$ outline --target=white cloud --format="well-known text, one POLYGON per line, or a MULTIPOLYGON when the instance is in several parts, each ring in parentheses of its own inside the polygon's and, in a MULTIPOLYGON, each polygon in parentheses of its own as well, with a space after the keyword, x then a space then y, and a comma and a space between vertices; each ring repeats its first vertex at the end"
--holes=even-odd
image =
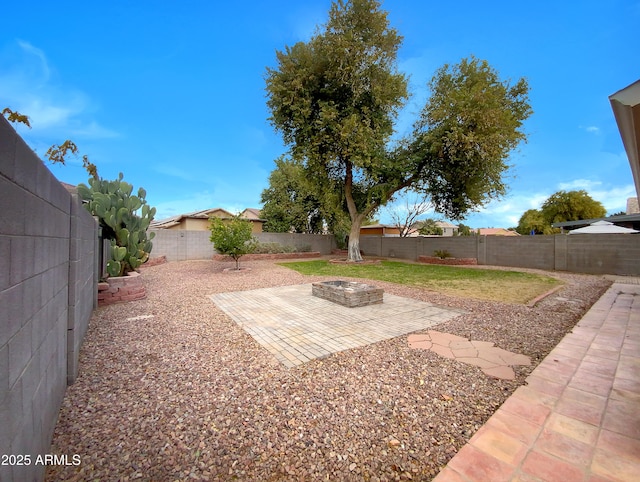
POLYGON ((192 182, 200 180, 199 174, 194 171, 189 171, 177 166, 164 163, 159 164, 154 164, 152 167, 153 170, 161 174, 174 178, 181 179, 185 181, 192 182))
POLYGON ((47 59, 44 53, 41 49, 35 47, 28 42, 22 40, 18 40, 17 43, 25 53, 32 55, 38 58, 40 62, 40 71, 42 74, 42 78, 43 82, 47 82, 50 77, 50 70, 47 59))
POLYGON ((608 213, 625 211, 627 198, 636 196, 634 185, 630 184, 619 186, 605 186, 602 182, 584 179, 575 180, 558 183, 555 190, 547 192, 523 192, 509 195, 502 199, 490 202, 484 207, 468 216, 468 220, 474 223, 472 227, 505 227, 516 226, 523 213, 530 209, 540 209, 542 205, 551 195, 560 190, 585 190, 593 199, 602 203, 608 213))
POLYGON ((562 182, 557 185, 558 189, 567 191, 572 190, 585 190, 587 191, 592 190, 603 183, 600 181, 595 181, 584 179, 577 179, 567 182, 562 182))
POLYGON ((585 131, 590 133, 599 134, 600 132, 600 128, 596 126, 580 126, 580 128, 585 130, 585 131))
POLYGON ((95 110, 95 103, 87 94, 72 86, 60 84, 54 80, 53 70, 44 51, 24 40, 19 40, 8 48, 13 50, 13 55, 7 56, 12 59, 4 67, 0 74, 0 104, 29 117, 32 128, 30 132, 32 136, 48 136, 57 137, 106 138, 118 136, 116 132, 101 125, 97 120, 90 117, 90 111, 95 110))
POLYGON ((627 198, 636 196, 635 188, 633 184, 628 184, 620 186, 606 186, 600 181, 594 181, 582 179, 575 180, 558 184, 559 190, 584 190, 595 200, 601 202, 608 212, 624 210, 626 207, 626 202, 627 198))

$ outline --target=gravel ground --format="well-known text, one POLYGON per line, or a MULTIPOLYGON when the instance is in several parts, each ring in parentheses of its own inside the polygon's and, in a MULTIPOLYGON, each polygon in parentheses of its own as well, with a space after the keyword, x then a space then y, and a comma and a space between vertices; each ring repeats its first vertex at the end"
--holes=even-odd
POLYGON ((469 313, 434 328, 476 340, 495 342, 497 346, 532 358, 531 367, 515 367, 516 381, 490 379, 476 367, 440 357, 431 351, 409 349, 405 336, 337 354, 290 369, 281 366, 247 334, 214 305, 207 295, 219 292, 304 283, 328 278, 306 277, 268 261, 243 262, 251 271, 223 273, 229 262, 189 261, 144 268, 147 299, 101 308, 94 313, 80 356, 80 372, 76 383, 67 390, 54 435, 52 453, 82 456, 81 466, 49 467, 46 480, 246 480, 250 481, 301 480, 431 480, 518 386, 612 283, 601 277, 553 272, 567 286, 532 307, 466 299, 376 281, 386 292, 465 310, 469 313))

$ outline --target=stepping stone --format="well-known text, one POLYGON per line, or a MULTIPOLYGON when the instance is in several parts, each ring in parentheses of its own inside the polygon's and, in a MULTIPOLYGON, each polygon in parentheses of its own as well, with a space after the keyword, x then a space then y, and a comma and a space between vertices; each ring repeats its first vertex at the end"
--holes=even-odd
POLYGON ((499 366, 494 368, 486 368, 481 370, 487 375, 496 378, 504 379, 509 380, 515 380, 515 372, 511 367, 507 366, 499 366))
POLYGON ((451 348, 453 353, 456 358, 468 358, 472 357, 477 358, 479 355, 479 351, 475 348, 471 347, 473 348, 455 349, 451 348))
POLYGON ((517 365, 529 366, 531 363, 530 358, 524 355, 513 353, 495 346, 493 342, 474 341, 455 335, 430 330, 425 334, 413 334, 408 336, 408 344, 410 348, 430 350, 443 357, 480 367, 486 375, 496 378, 511 380, 515 379, 515 373, 512 366, 517 365))

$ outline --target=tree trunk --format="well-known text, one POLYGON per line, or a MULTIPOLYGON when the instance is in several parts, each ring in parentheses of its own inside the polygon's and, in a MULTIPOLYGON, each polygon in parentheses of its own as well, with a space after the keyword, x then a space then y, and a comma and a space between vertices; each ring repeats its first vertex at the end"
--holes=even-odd
POLYGON ((360 228, 362 223, 362 219, 359 215, 356 220, 352 221, 349 238, 348 245, 348 255, 347 262, 362 262, 363 260, 360 251, 359 242, 360 232, 360 228))

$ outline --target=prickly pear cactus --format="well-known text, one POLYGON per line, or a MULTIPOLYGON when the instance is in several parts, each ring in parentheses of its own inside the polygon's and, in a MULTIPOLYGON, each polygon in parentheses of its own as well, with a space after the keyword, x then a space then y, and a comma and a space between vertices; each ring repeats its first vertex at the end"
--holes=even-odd
POLYGON ((111 181, 93 178, 89 179, 89 187, 81 183, 78 187, 78 193, 86 202, 85 206, 95 216, 99 218, 104 237, 111 240, 111 258, 106 265, 109 276, 122 276, 128 272, 135 270, 147 260, 152 248, 152 239, 156 233, 151 233, 147 237, 147 230, 157 211, 146 203, 146 192, 142 187, 138 190, 137 195, 132 195, 133 186, 123 180, 123 176, 121 172, 117 180, 111 181))

